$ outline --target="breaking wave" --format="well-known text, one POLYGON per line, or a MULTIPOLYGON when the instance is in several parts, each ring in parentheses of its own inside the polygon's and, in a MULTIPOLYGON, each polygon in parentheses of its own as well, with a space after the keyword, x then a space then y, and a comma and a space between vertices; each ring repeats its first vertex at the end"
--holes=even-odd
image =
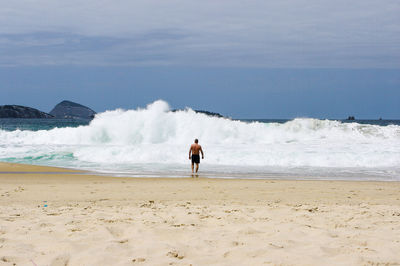
POLYGON ((194 138, 198 138, 205 152, 207 164, 231 166, 286 167, 398 167, 400 163, 400 126, 395 125, 383 126, 304 118, 299 118, 283 123, 246 122, 208 116, 189 109, 170 113, 168 103, 159 100, 142 109, 130 110, 119 109, 98 114, 89 125, 75 128, 57 128, 49 130, 29 131, 0 131, 0 159, 22 162, 37 161, 53 162, 58 166, 62 165, 78 167, 85 164, 101 165, 106 164, 169 164, 179 165, 188 163, 188 149, 194 138))

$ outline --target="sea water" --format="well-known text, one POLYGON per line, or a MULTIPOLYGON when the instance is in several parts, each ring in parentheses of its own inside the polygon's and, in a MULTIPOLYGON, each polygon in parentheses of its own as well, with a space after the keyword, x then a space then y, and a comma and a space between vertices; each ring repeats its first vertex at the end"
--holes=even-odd
POLYGON ((205 153, 205 159, 201 161, 200 175, 206 177, 241 178, 329 179, 338 180, 371 180, 400 181, 400 121, 376 120, 353 121, 323 120, 308 118, 298 118, 291 120, 237 120, 225 118, 212 117, 195 112, 189 108, 170 113, 168 103, 161 100, 135 110, 125 110, 119 109, 100 113, 91 121, 48 119, 0 119, 0 161, 63 167, 95 171, 100 174, 109 174, 117 176, 147 177, 184 177, 190 175, 189 148, 195 137, 199 139, 205 153))

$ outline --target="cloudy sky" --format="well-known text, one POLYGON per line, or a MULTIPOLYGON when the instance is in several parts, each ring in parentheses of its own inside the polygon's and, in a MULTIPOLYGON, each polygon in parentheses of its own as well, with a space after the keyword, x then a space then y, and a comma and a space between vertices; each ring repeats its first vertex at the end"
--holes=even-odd
POLYGON ((366 116, 379 113, 400 118, 399 102, 400 96, 400 1, 396 0, 334 0, 248 0, 244 1, 230 0, 111 0, 62 1, 46 0, 0 0, 0 90, 8 92, 8 97, 2 98, 0 104, 17 103, 46 108, 61 96, 86 102, 90 99, 77 96, 75 90, 92 95, 95 88, 82 81, 82 72, 90 73, 91 84, 101 80, 110 86, 98 88, 105 95, 117 92, 122 98, 108 101, 91 99, 89 103, 102 110, 116 106, 128 108, 135 104, 142 105, 148 100, 157 99, 160 95, 171 98, 177 106, 191 105, 223 111, 235 116, 288 116, 305 115, 322 117, 340 115, 339 110, 319 108, 306 100, 324 88, 338 91, 337 98, 345 89, 352 95, 363 95, 363 89, 368 90, 369 98, 361 97, 360 101, 369 103, 365 109, 372 108, 368 114, 361 110, 351 109, 354 105, 349 100, 346 111, 366 116), (261 105, 247 104, 266 96, 268 92, 282 94, 281 103, 295 92, 304 96, 303 105, 295 106, 288 113, 280 110, 272 114, 261 105), (233 107, 210 104, 207 100, 210 95, 203 95, 204 100, 198 101, 182 96, 183 92, 193 89, 208 92, 211 86, 213 92, 241 97, 248 95, 243 106, 239 102, 233 107), (55 95, 29 104, 26 99, 32 99, 32 87, 37 95, 55 95), (123 95, 136 97, 144 100, 127 104, 123 95), (383 93, 387 98, 381 98, 381 105, 373 103, 374 97, 383 93), (124 80, 112 79, 121 71, 125 73, 124 80), (154 78, 163 75, 163 81, 154 84, 154 78), (180 83, 181 73, 193 78, 184 77, 184 84, 180 83), (296 76, 296 81, 287 86, 291 76, 296 76), (229 85, 227 79, 238 81, 229 85), (104 73, 111 77, 105 81, 104 73), (144 75, 138 80, 136 73, 144 75), (282 70, 274 76, 276 69, 282 70), (20 81, 26 77, 26 84, 20 81), (356 81, 361 76, 364 81, 356 81))

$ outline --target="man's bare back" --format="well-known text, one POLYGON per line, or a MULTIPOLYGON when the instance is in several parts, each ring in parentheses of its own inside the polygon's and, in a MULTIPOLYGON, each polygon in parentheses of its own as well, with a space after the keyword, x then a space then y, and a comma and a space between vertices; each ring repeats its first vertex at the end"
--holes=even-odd
POLYGON ((194 155, 199 155, 200 150, 202 150, 201 145, 194 143, 193 145, 192 143, 190 150, 191 148, 191 153, 194 155))

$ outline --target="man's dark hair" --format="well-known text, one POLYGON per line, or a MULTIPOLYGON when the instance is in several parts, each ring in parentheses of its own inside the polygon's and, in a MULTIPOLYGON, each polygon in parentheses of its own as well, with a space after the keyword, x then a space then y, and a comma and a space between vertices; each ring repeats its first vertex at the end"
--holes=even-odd
POLYGON ((195 139, 195 143, 198 143, 198 139, 195 139))

